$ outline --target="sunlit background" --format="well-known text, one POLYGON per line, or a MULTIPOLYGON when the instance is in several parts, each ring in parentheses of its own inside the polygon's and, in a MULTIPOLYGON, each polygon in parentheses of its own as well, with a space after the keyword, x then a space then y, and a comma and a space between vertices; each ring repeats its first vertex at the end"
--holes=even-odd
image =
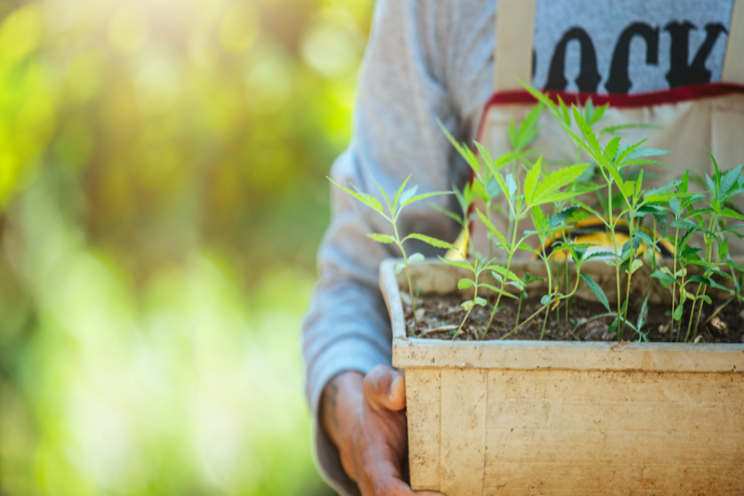
POLYGON ((309 417, 302 393, 299 324, 315 278, 314 254, 329 216, 325 173, 349 139, 357 69, 368 33, 372 0, 0 0, 0 495, 329 495, 315 470, 310 451, 309 417))

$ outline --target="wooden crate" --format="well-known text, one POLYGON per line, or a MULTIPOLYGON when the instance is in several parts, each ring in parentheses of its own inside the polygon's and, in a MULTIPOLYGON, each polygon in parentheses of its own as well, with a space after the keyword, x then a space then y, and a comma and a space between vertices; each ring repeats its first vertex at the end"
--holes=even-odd
MULTIPOLYGON (((438 490, 450 496, 509 494, 590 494, 707 495, 744 494, 744 368, 744 345, 640 343, 627 344, 518 341, 459 342, 407 338, 405 331, 399 288, 407 289, 404 273, 396 277, 393 260, 381 264, 381 285, 391 317, 393 330, 393 365, 405 370, 411 483, 415 490, 438 490)), ((412 266, 412 276, 422 292, 445 293, 455 290, 462 272, 440 263, 423 262, 412 266)), ((513 271, 540 274, 540 265, 520 264, 513 271)), ((598 266, 597 280, 604 269, 598 266)))

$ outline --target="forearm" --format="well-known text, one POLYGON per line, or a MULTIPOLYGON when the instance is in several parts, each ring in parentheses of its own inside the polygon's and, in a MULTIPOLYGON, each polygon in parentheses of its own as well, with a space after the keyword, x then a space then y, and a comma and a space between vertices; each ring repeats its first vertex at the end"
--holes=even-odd
POLYGON ((347 371, 339 374, 330 380, 323 390, 320 406, 321 425, 336 447, 341 448, 342 432, 342 420, 351 420, 351 417, 358 417, 363 403, 363 389, 364 375, 356 371, 347 371))

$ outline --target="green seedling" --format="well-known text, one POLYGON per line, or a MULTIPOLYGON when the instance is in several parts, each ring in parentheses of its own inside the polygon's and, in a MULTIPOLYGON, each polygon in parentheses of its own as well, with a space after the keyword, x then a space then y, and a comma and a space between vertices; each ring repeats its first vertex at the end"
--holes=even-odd
MULTIPOLYGON (((518 237, 518 227, 520 220, 525 218, 542 205, 568 200, 585 191, 560 191, 565 187, 575 182, 586 169, 587 163, 564 168, 542 175, 541 158, 529 168, 522 187, 511 173, 505 177, 486 159, 487 164, 504 192, 514 222, 510 234, 510 241, 496 228, 479 209, 476 213, 496 239, 499 247, 507 253, 506 267, 500 267, 501 272, 495 271, 502 275, 501 288, 502 292, 508 279, 518 284, 522 281, 510 270, 515 253, 519 250, 525 250, 535 254, 535 250, 524 242, 538 231, 525 232, 523 236, 518 237)), ((498 294, 494 307, 484 332, 483 338, 490 327, 498 307, 502 295, 498 294)), ((549 290, 552 283, 549 270, 549 290)))
MULTIPOLYGON (((702 259, 692 262, 704 269, 702 276, 694 276, 690 279, 699 282, 693 303, 685 342, 689 339, 693 320, 696 322, 692 339, 696 338, 704 303, 712 304, 710 298, 706 296, 707 288, 713 286, 722 287, 713 280, 714 275, 731 280, 731 276, 721 269, 727 261, 733 264, 729 259, 728 239, 723 231, 727 225, 726 219, 744 220, 744 216, 732 208, 731 199, 744 191, 744 178, 741 174, 742 169, 741 165, 723 173, 719 169, 716 159, 711 155, 714 168, 714 173, 712 178, 706 174, 705 179, 706 191, 702 200, 703 206, 699 209, 690 211, 690 215, 701 228, 705 243, 704 253, 702 259), (699 300, 699 309, 695 320, 695 306, 699 300)), ((736 230, 728 230, 729 233, 736 233, 736 230)))
POLYGON ((646 139, 629 146, 621 146, 621 138, 615 135, 605 146, 601 145, 590 125, 576 107, 572 105, 572 114, 582 137, 577 136, 568 126, 563 125, 564 129, 592 158, 598 165, 598 169, 606 186, 607 212, 612 213, 615 209, 613 205, 613 187, 617 188, 622 198, 621 211, 619 215, 601 215, 589 206, 577 201, 575 202, 604 222, 613 245, 614 260, 608 263, 616 268, 616 274, 618 318, 612 326, 619 326, 618 340, 622 341, 628 320, 627 316, 628 308, 627 301, 629 297, 633 274, 643 266, 643 261, 636 258, 637 249, 643 237, 636 228, 638 214, 644 206, 663 204, 676 198, 672 192, 677 184, 676 182, 648 192, 643 192, 643 175, 642 170, 636 180, 627 180, 623 178, 623 169, 630 166, 647 165, 666 165, 648 158, 649 157, 666 154, 666 151, 643 147, 646 139), (629 240, 624 248, 618 246, 616 230, 624 218, 629 231, 629 240), (621 282, 623 275, 627 275, 626 298, 622 299, 621 282))
POLYGON ((393 244, 399 248, 404 262, 396 265, 395 270, 396 275, 405 269, 408 282, 414 320, 417 321, 415 301, 409 267, 410 263, 424 260, 424 256, 419 253, 415 253, 408 257, 404 245, 407 240, 416 239, 432 244, 435 242, 439 244, 444 243, 428 236, 412 233, 401 239, 398 227, 398 221, 404 208, 410 204, 437 196, 451 194, 451 192, 430 192, 417 195, 418 185, 407 189, 405 188, 411 176, 409 175, 400 186, 391 200, 383 188, 375 181, 376 185, 380 192, 387 208, 387 214, 381 202, 371 195, 361 191, 355 185, 351 184, 353 190, 345 187, 328 178, 333 184, 377 212, 391 224, 393 235, 378 233, 367 234, 372 240, 384 244, 393 244))
MULTIPOLYGON (((486 216, 490 220, 494 211, 510 216, 510 212, 504 210, 497 202, 498 198, 503 194, 501 187, 491 172, 492 169, 514 168, 513 164, 522 162, 532 152, 526 149, 536 133, 533 129, 540 114, 533 111, 531 120, 512 130, 519 146, 512 151, 504 154, 494 159, 488 150, 475 140, 474 142, 476 149, 480 154, 481 158, 470 148, 464 143, 459 143, 440 122, 440 127, 452 145, 469 166, 473 174, 471 181, 462 192, 468 200, 480 199, 484 202, 486 216), (484 161, 489 165, 485 166, 484 161)), ((469 201, 467 209, 462 209, 463 215, 460 223, 467 229, 467 213, 473 201, 469 201)), ((494 240, 489 235, 489 259, 493 256, 494 240)))
POLYGON ((475 306, 487 306, 487 300, 478 296, 479 289, 486 288, 497 294, 505 296, 509 298, 518 299, 513 294, 481 281, 481 276, 484 271, 501 269, 500 267, 490 264, 490 260, 476 258, 474 264, 466 259, 463 261, 456 261, 445 259, 440 257, 442 261, 450 265, 460 267, 469 270, 472 274, 472 279, 468 278, 463 278, 458 281, 458 289, 463 290, 473 288, 474 292, 473 298, 463 303, 462 308, 467 312, 454 334, 452 340, 456 339, 475 306))

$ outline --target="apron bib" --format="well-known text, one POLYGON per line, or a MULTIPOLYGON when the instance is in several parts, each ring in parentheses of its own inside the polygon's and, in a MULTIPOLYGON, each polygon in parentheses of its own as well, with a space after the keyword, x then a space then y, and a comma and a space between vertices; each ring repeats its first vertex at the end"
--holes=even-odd
MULTIPOLYGON (((567 105, 585 105, 590 98, 596 107, 610 103, 600 123, 601 127, 635 124, 658 126, 660 129, 639 129, 623 131, 621 135, 625 145, 649 138, 644 146, 671 151, 661 160, 674 166, 644 166, 644 176, 654 172, 658 178, 643 181, 645 190, 666 184, 684 174, 686 170, 700 174, 712 174, 713 166, 707 151, 713 154, 721 170, 727 170, 744 162, 744 0, 735 0, 733 10, 721 82, 681 87, 667 90, 630 94, 598 94, 567 92, 550 92, 549 96, 554 102, 559 95, 567 105)), ((520 123, 537 101, 519 85, 517 78, 523 81, 531 81, 536 0, 499 0, 496 18, 496 39, 494 59, 494 93, 485 105, 476 139, 488 148, 494 157, 511 150, 508 133, 510 121, 520 123)), ((532 147, 540 150, 545 159, 575 161, 576 151, 574 143, 552 116, 544 111, 539 123, 540 130, 532 147)), ((488 253, 487 228, 477 219, 471 226, 471 243, 481 253, 488 253)), ((744 255, 744 241, 730 236, 729 244, 732 255, 744 255)), ((504 215, 493 215, 494 225, 506 234, 508 221, 504 215)), ((525 220, 519 224, 519 233, 532 228, 532 221, 525 220)), ((736 198, 736 207, 744 211, 744 198, 736 198)), ((597 136, 603 146, 613 135, 597 136)), ((483 202, 475 206, 485 213, 483 202)))

